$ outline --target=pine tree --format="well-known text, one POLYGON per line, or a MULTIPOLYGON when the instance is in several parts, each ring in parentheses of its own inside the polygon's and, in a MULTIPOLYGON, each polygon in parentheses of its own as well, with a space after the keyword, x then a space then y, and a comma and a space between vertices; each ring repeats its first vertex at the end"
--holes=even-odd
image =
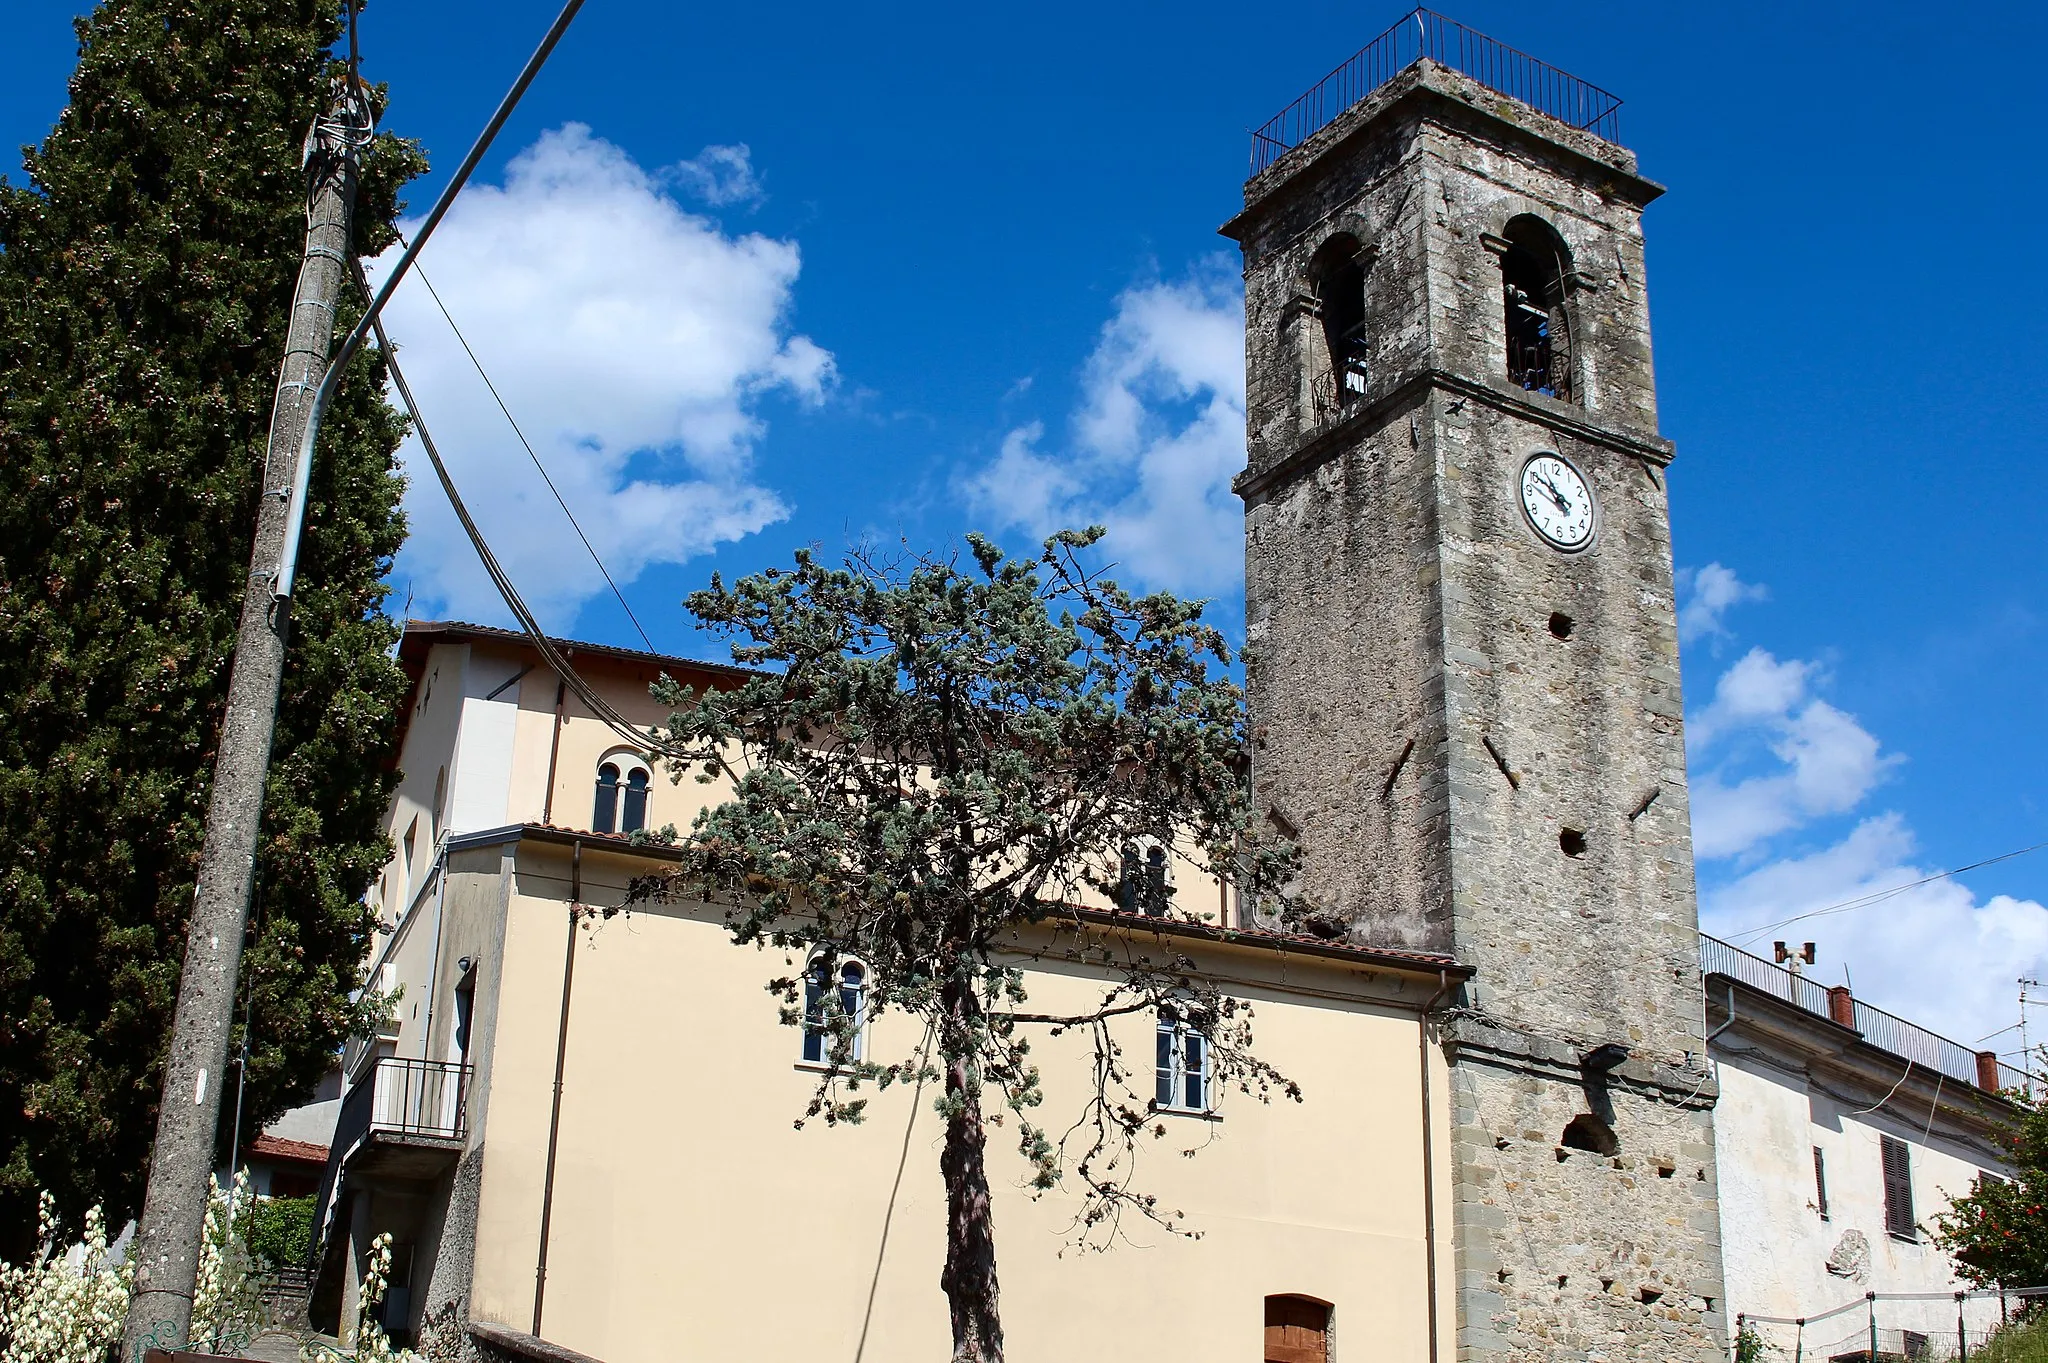
POLYGON ((1126 1213, 1183 1234, 1181 1214, 1132 1186, 1140 1148, 1167 1135, 1153 1114, 1151 1048, 1129 1057, 1111 1035, 1113 1018, 1176 1016, 1194 1039, 1168 1043, 1212 1083, 1260 1100, 1301 1091, 1253 1050, 1252 1009, 1174 948, 1089 952, 1103 984, 1091 1007, 1053 1014, 1029 1010, 1019 931, 1064 916, 1088 895, 1198 922, 1199 907, 1172 908, 1167 883, 1139 869, 1137 846, 1179 847, 1233 880, 1249 905, 1292 919, 1299 906, 1275 892, 1294 876, 1294 849, 1258 826, 1247 779, 1244 706, 1222 634, 1202 621, 1205 606, 1163 593, 1137 598, 1081 562, 1100 527, 1054 536, 1036 557, 1011 558, 982 536, 968 536, 972 568, 959 557, 853 555, 837 569, 802 551, 794 564, 691 594, 686 607, 743 667, 769 669, 734 687, 698 693, 663 677, 654 695, 671 708, 667 747, 672 776, 730 782, 733 797, 700 813, 673 872, 635 882, 627 902, 722 901, 735 943, 783 948, 806 969, 768 982, 784 1003, 783 1020, 815 1036, 823 1069, 804 1115, 834 1125, 863 1119, 866 1086, 932 1082, 944 1125, 938 1161, 946 1196, 946 1253, 939 1284, 948 1300, 955 1363, 1001 1363, 1004 1353, 988 1144, 990 1126, 1011 1125, 1030 1189, 1078 1193, 1077 1241, 1100 1248, 1117 1240, 1126 1213), (1046 1121, 1033 1037, 1079 1036, 1092 1080, 1083 1110, 1046 1121), (856 1051, 861 1019, 892 1010, 925 1023, 917 1050, 887 1062, 856 1051), (842 959, 861 963, 851 1005, 840 989, 842 959))
MULTIPOLYGON (((274 394, 304 230, 303 139, 339 71, 340 0, 106 0, 77 26, 81 50, 67 109, 40 149, 25 149, 26 187, 0 181, 0 687, 0 1065, 0 1257, 15 1257, 35 1226, 37 1187, 49 1188, 69 1223, 98 1201, 116 1224, 136 1208, 144 1179, 274 394)), ((371 923, 361 896, 389 854, 379 824, 392 782, 392 737, 405 679, 388 655, 397 627, 382 611, 385 573, 404 536, 394 455, 403 423, 381 400, 382 366, 364 354, 334 404, 320 441, 259 854, 258 897, 243 976, 254 1003, 244 1134, 303 1098, 358 1019, 353 1003, 371 923)), ((355 248, 370 255, 393 240, 400 187, 425 167, 416 147, 383 134, 367 156, 356 216, 355 248)))

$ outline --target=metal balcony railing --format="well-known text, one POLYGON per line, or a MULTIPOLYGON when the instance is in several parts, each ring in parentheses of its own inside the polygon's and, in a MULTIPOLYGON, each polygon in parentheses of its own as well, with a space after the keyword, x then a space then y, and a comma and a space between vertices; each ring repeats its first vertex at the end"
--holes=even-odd
POLYGON ((337 1124, 337 1139, 350 1122, 350 1106, 359 1106, 364 1131, 385 1131, 459 1140, 466 1135, 466 1093, 470 1067, 465 1064, 383 1056, 359 1079, 345 1099, 337 1124))
MULTIPOLYGON (((1847 998, 1854 1028, 1867 1044, 1966 1084, 1978 1085, 1980 1073, 1978 1052, 1858 999, 1847 998)), ((1721 974, 1821 1017, 1838 1020, 1828 988, 1713 937, 1700 934, 1702 974, 1721 974)), ((1998 1061, 1999 1089, 2028 1088, 2029 1075, 2022 1069, 1998 1061)))
POLYGON ((1287 151, 1312 137, 1345 111, 1421 58, 1434 60, 1566 124, 1611 141, 1619 141, 1619 97, 1426 8, 1417 7, 1252 134, 1251 174, 1258 175, 1287 151))
POLYGON ((376 1059, 343 1098, 317 1203, 313 1250, 316 1256, 332 1228, 329 1224, 340 1192, 342 1169, 349 1158, 374 1132, 459 1141, 467 1136, 467 1091, 471 1065, 386 1056, 376 1059))

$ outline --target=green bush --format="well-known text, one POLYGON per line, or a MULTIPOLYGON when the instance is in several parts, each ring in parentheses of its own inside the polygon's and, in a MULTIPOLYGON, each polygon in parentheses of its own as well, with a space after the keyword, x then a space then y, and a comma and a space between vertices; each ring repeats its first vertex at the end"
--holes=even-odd
POLYGON ((309 1254, 315 1198, 307 1196, 298 1198, 272 1198, 257 1201, 239 1216, 237 1225, 251 1259, 261 1269, 303 1263, 309 1254))
POLYGON ((1971 1363, 2048 1363, 2048 1314, 2035 1313, 2033 1318, 2023 1323, 2016 1323, 2001 1330, 1982 1345, 1970 1348, 1971 1363))

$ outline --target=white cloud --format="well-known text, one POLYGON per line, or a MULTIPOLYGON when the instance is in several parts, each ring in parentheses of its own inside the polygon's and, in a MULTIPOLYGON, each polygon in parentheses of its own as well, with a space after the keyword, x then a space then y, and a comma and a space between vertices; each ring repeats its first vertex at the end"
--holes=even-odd
POLYGON ((1726 637, 1727 631, 1723 618, 1732 607, 1747 601, 1760 601, 1768 598, 1768 590, 1760 585, 1743 583, 1733 571, 1716 562, 1696 570, 1681 570, 1678 585, 1684 597, 1678 609, 1678 625, 1681 642, 1689 644, 1711 637, 1726 637))
POLYGON ((1043 423, 1033 422, 1010 430, 997 457, 962 485, 969 507, 999 525, 1042 535, 1064 526, 1107 525, 1106 550, 1133 579, 1190 594, 1232 593, 1242 587, 1243 513, 1229 483, 1244 464, 1243 298, 1235 276, 1220 258, 1204 264, 1183 282, 1139 285, 1122 293, 1083 374, 1083 405, 1073 416, 1068 447, 1047 453, 1043 423))
POLYGON ((1803 826, 1817 818, 1852 811, 1901 759, 1881 751, 1879 742, 1851 716, 1810 693, 1820 669, 1812 662, 1778 659, 1760 648, 1752 650, 1720 677, 1712 701, 1688 720, 1688 750, 1695 773, 1692 783, 1693 838, 1696 857, 1707 861, 1746 853, 1770 837, 1803 826))
POLYGON ((705 147, 697 157, 676 163, 665 171, 663 177, 672 181, 710 206, 718 207, 736 204, 758 204, 766 195, 752 163, 750 148, 745 143, 732 145, 713 145, 705 147))
MULTIPOLYGON (((1819 942, 1822 957, 1814 978, 1841 983, 1845 967, 1859 997, 1969 1046, 2016 1019, 2014 979, 2048 966, 2048 907, 2000 895, 1981 901, 1963 884, 1917 862, 1915 835, 1901 814, 1886 812, 1863 816, 1846 829, 1826 821, 1855 813, 1901 761, 1851 715, 1814 694, 1828 680, 1820 664, 1753 648, 1721 673, 1709 698, 1688 714, 1687 743, 1692 776, 1693 839, 1700 866, 1702 927, 1767 955, 1771 939, 1819 942), (1782 921, 1872 896, 1871 902, 1791 923, 1782 921)), ((1764 596, 1718 564, 1692 577, 1691 600, 1701 605, 1690 640, 1728 636, 1721 619, 1729 604, 1764 596)), ((2006 1050, 2017 1044, 2009 1035, 1994 1043, 2006 1050)))
MULTIPOLYGON (((503 186, 470 186, 423 253, 422 264, 615 577, 628 582, 651 564, 681 562, 780 520, 788 511, 776 493, 751 481, 751 449, 764 430, 758 402, 771 389, 818 402, 834 379, 832 355, 787 327, 800 261, 797 245, 756 234, 733 236, 681 207, 622 150, 574 123, 545 134, 508 165, 503 186)), ((568 628, 580 604, 605 588, 600 576, 419 281, 409 281, 396 292, 385 316, 415 394, 465 499, 516 584, 550 628, 568 628)), ((393 576, 415 593, 414 612, 501 619, 506 615, 448 508, 416 440, 401 452, 411 481, 405 504, 413 532, 393 576)))
MULTIPOLYGON (((1914 885, 1940 870, 1915 862, 1915 838, 1899 814, 1887 813, 1863 820, 1841 840, 1819 851, 1771 862, 1702 895, 1703 928, 1727 937, 1866 896, 1911 886, 1874 903, 1777 927, 1739 944, 1767 952, 1770 939, 1818 941, 1823 955, 1812 976, 1829 983, 1842 982, 1845 963, 1857 996, 1977 1050, 1979 1039, 2016 1021, 2016 978, 2048 969, 2048 906, 1999 894, 1983 901, 1952 877, 1914 885)), ((2015 1050, 2017 1039, 2010 1033, 1983 1044, 1985 1049, 2015 1050)))

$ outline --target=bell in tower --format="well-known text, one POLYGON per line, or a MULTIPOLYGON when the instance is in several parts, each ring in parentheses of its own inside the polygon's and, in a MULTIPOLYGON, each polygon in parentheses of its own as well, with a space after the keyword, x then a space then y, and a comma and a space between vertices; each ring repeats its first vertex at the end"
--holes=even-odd
POLYGON ((1706 1066, 1665 471, 1674 451, 1658 432, 1640 217, 1660 191, 1619 143, 1615 97, 1426 11, 1416 11, 1256 134, 1244 209, 1223 231, 1243 246, 1246 285, 1248 466, 1235 485, 1246 503, 1248 663, 1255 795, 1302 847, 1300 889, 1316 915, 1362 944, 1450 951, 1478 972, 1436 1021, 1451 1101, 1452 1251, 1438 1278, 1454 1285, 1457 1359, 1706 1361, 1725 1356, 1712 1117, 1715 1089, 1706 1066))

